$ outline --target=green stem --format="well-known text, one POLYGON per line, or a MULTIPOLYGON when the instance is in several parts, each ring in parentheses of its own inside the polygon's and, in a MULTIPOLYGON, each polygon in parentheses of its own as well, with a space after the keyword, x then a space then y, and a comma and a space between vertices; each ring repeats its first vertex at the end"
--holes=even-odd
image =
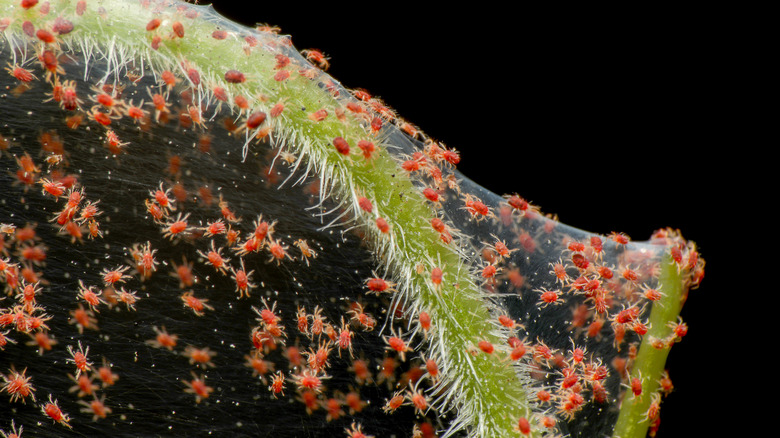
POLYGON ((677 320, 685 298, 685 288, 682 276, 678 271, 678 265, 673 262, 668 252, 662 257, 659 281, 660 290, 664 293, 663 298, 653 306, 649 318, 650 329, 644 337, 630 373, 632 377, 640 377, 642 382, 642 393, 636 397, 632 391, 626 391, 620 409, 619 417, 614 429, 612 438, 642 438, 646 436, 651 422, 647 417, 647 412, 652 402, 652 395, 658 391, 660 378, 665 369, 665 365, 670 349, 669 344, 662 348, 656 348, 653 344, 654 340, 666 339, 672 334, 673 330, 668 324, 677 320))

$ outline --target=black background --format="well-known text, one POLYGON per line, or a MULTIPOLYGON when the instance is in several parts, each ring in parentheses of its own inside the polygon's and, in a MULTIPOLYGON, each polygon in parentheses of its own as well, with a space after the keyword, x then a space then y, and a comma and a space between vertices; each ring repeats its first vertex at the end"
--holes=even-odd
POLYGON ((462 152, 461 172, 496 193, 516 192, 569 225, 600 233, 623 231, 636 240, 645 240, 655 230, 666 226, 682 230, 684 237, 697 242, 708 267, 701 289, 692 291, 682 315, 691 328, 688 337, 671 351, 668 366, 677 390, 663 403, 660 437, 704 436, 723 427, 718 414, 732 403, 716 402, 723 395, 715 377, 732 336, 722 328, 724 318, 722 308, 728 290, 724 243, 732 197, 728 189, 738 164, 729 112, 728 60, 720 54, 730 50, 726 27, 711 20, 708 12, 635 8, 622 10, 507 9, 487 5, 420 10, 413 5, 367 2, 354 9, 332 4, 306 5, 296 2, 249 6, 243 1, 214 1, 215 8, 225 16, 249 26, 262 22, 280 27, 298 49, 318 48, 331 57, 330 74, 348 88, 365 88, 433 138, 462 152))

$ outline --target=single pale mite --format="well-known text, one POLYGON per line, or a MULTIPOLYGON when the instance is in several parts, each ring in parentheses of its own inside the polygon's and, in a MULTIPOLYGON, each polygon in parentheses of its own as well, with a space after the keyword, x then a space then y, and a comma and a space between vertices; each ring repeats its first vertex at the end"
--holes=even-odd
MULTIPOLYGON (((330 65, 320 50, 298 55, 274 27, 260 25, 256 31, 203 19, 214 11, 186 4, 148 1, 128 10, 122 2, 55 4, 8 0, 0 49, 9 62, 0 83, 10 89, 2 119, 26 122, 0 127, 1 138, 39 139, 39 143, 0 140, 4 183, 0 256, 0 281, 7 296, 0 304, 0 332, 3 338, 1 403, 11 407, 35 396, 30 382, 56 382, 56 373, 36 371, 42 366, 62 367, 61 376, 95 373, 88 350, 114 360, 118 376, 165 368, 154 381, 131 382, 123 377, 77 409, 73 393, 50 394, 37 416, 13 418, 1 430, 45 417, 70 429, 89 421, 114 436, 118 423, 178 432, 198 413, 224 402, 245 406, 247 394, 228 389, 243 386, 281 419, 292 407, 273 399, 290 399, 310 419, 301 426, 314 431, 325 420, 340 434, 379 433, 366 418, 400 393, 402 402, 385 410, 410 417, 403 433, 433 429, 485 436, 579 431, 577 418, 609 411, 628 390, 638 399, 635 409, 648 423, 660 419, 660 395, 635 383, 645 372, 620 366, 647 341, 661 353, 684 338, 688 326, 674 315, 662 324, 648 324, 653 305, 680 295, 658 280, 664 273, 661 245, 632 244, 626 235, 595 236, 555 223, 517 195, 500 198, 457 180, 458 152, 438 144, 364 90, 346 91, 320 72, 330 65), (128 50, 134 39, 90 38, 91 44, 109 44, 118 57, 88 57, 69 41, 85 41, 96 20, 119 15, 142 43, 128 50), (218 351, 212 370, 241 370, 217 385, 210 368, 188 379, 178 336, 189 345, 231 345, 218 351), (355 390, 359 396, 387 386, 391 392, 350 416, 327 407, 355 390), (154 388, 164 402, 139 410, 123 399, 122 384, 154 388), (215 69, 186 48, 195 41, 203 51, 235 49, 234 63, 215 69), (489 377, 502 380, 502 389, 487 397, 507 397, 483 404, 473 386, 489 377), (73 341, 43 348, 13 340, 41 333, 73 341), (526 400, 527 387, 547 388, 549 412, 526 400), (474 333, 462 348, 454 348, 450 337, 468 322, 474 333), (310 367, 291 369, 293 348, 309 351, 310 367), (361 358, 380 366, 375 379, 357 367, 361 358), (292 156, 289 169, 274 164, 282 148, 292 156), (483 262, 468 257, 471 247, 489 250, 483 262), (260 359, 270 373, 246 366, 246 357, 260 359), (386 321, 370 323, 365 310, 388 315, 386 321), (313 102, 299 91, 309 84, 317 90, 313 102), (437 364, 435 374, 423 375, 421 362, 437 364), (157 61, 128 63, 131 52, 157 61), (39 128, 64 139, 60 145, 41 135, 39 128), (482 297, 497 292, 504 302, 489 304, 482 297), (501 320, 503 305, 513 309, 511 321, 501 320), (324 298, 335 289, 341 298, 334 303, 324 298), (346 231, 336 238, 328 232, 340 225, 346 231), (89 239, 79 238, 79 227, 89 227, 89 239), (173 169, 166 153, 182 157, 173 169), (220 141, 201 142, 204 131, 220 141), (383 146, 408 145, 399 153, 383 146), (318 252, 302 243, 317 240, 318 252), (545 373, 528 373, 529 367, 546 369, 545 373), (264 94, 252 89, 266 83, 264 94), (57 363, 56 354, 71 356, 57 363)), ((674 270, 687 287, 699 285, 704 267, 695 247, 672 230, 658 230, 651 239, 669 247, 674 270)), ((216 428, 231 430, 247 415, 238 409, 216 428)), ((664 394, 671 385, 659 372, 655 382, 664 394)), ((383 427, 402 433, 398 420, 383 427)))

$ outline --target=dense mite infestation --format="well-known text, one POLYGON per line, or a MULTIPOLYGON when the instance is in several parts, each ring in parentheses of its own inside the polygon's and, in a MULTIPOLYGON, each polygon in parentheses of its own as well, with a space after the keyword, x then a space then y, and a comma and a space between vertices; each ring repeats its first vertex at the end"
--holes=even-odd
POLYGON ((278 436, 570 436, 608 435, 638 427, 657 429, 662 399, 673 387, 663 364, 670 348, 684 337, 689 327, 677 317, 688 291, 702 281, 704 264, 694 245, 669 228, 656 231, 649 242, 635 243, 622 233, 594 235, 564 225, 515 194, 498 197, 471 183, 455 170, 461 155, 430 138, 365 90, 346 90, 325 73, 330 59, 317 49, 296 52, 289 39, 271 25, 248 29, 225 21, 208 8, 167 1, 0 1, 0 53, 6 70, 0 78, 0 277, 0 412, 3 437, 28 431, 36 436, 172 434, 192 430, 254 434, 270 430, 278 436))

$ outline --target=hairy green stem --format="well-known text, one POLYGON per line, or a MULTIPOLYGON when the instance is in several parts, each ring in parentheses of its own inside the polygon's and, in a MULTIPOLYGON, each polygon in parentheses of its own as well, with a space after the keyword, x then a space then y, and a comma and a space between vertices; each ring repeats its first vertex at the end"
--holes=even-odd
POLYGON ((638 397, 631 391, 626 391, 621 406, 618 420, 613 431, 613 438, 641 438, 646 436, 651 422, 647 417, 647 413, 653 400, 651 396, 658 391, 661 378, 670 349, 669 345, 659 348, 653 345, 654 341, 665 339, 671 335, 674 329, 668 324, 677 320, 685 300, 686 288, 678 268, 667 251, 662 258, 659 280, 660 289, 664 294, 663 298, 653 306, 649 318, 650 329, 644 338, 639 348, 634 365, 631 369, 631 376, 641 378, 642 386, 642 392, 638 397))

